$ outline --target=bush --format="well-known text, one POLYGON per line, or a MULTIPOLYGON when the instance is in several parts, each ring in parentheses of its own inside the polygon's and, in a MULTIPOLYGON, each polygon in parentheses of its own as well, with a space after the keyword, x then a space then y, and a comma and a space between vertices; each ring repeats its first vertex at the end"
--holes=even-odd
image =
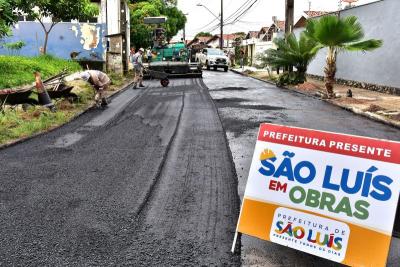
POLYGON ((4 44, 4 47, 8 50, 10 55, 19 55, 20 51, 26 44, 25 42, 21 41, 16 41, 18 42, 8 43, 4 44))
POLYGON ((0 89, 16 87, 19 86, 33 83, 34 79, 33 72, 38 71, 42 74, 42 78, 45 79, 57 74, 65 69, 70 72, 82 70, 79 64, 75 62, 61 59, 48 55, 36 57, 10 56, 0 56, 0 89))
POLYGON ((277 78, 276 83, 277 86, 280 87, 287 85, 294 85, 301 84, 305 82, 305 76, 303 75, 301 75, 297 72, 284 72, 277 78))

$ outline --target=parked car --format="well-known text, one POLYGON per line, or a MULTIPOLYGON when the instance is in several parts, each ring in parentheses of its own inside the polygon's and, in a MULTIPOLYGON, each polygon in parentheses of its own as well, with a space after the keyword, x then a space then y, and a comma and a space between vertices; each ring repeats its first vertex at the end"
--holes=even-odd
POLYGON ((209 48, 204 48, 202 51, 196 54, 196 62, 199 62, 201 65, 206 66, 207 70, 210 70, 212 67, 215 71, 219 68, 223 68, 226 73, 228 70, 229 58, 225 55, 223 51, 219 49, 209 48))

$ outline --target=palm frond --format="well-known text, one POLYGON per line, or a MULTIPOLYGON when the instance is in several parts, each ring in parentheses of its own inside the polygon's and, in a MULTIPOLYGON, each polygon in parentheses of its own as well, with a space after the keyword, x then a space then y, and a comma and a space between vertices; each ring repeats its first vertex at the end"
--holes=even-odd
POLYGON ((357 17, 353 16, 349 16, 343 19, 340 18, 334 15, 328 15, 330 16, 325 16, 319 19, 312 19, 308 21, 305 32, 307 36, 324 45, 332 47, 341 45, 360 41, 364 37, 364 33, 361 24, 357 21, 357 17))
POLYGON ((301 34, 299 39, 292 33, 288 35, 287 34, 286 39, 280 38, 275 38, 274 43, 278 49, 269 49, 266 53, 262 60, 265 64, 275 67, 290 66, 294 66, 297 70, 301 72, 305 72, 308 66, 311 61, 316 55, 318 51, 323 47, 313 40, 309 38, 305 34, 301 34))
POLYGON ((361 51, 365 52, 367 51, 371 51, 380 47, 383 45, 383 40, 371 39, 365 41, 354 43, 344 46, 343 48, 350 51, 361 51))

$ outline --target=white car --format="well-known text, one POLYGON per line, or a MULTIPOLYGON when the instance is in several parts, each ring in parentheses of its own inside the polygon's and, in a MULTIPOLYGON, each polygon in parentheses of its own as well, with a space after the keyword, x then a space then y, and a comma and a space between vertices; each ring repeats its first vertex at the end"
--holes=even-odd
POLYGON ((206 66, 207 70, 210 70, 212 67, 215 71, 219 68, 223 68, 226 73, 228 71, 229 61, 228 57, 225 55, 223 51, 219 49, 210 48, 206 48, 201 51, 201 52, 196 54, 196 62, 199 62, 201 65, 206 66))

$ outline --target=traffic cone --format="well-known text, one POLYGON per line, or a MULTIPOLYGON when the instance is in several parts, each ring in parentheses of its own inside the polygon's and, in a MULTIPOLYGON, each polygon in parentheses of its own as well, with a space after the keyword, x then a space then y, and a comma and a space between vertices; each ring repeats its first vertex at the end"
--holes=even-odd
POLYGON ((34 73, 35 77, 35 81, 36 85, 35 85, 37 90, 39 101, 40 104, 48 108, 53 112, 57 111, 56 110, 56 108, 51 99, 48 93, 44 87, 43 83, 41 79, 41 76, 39 72, 36 72, 34 73))

